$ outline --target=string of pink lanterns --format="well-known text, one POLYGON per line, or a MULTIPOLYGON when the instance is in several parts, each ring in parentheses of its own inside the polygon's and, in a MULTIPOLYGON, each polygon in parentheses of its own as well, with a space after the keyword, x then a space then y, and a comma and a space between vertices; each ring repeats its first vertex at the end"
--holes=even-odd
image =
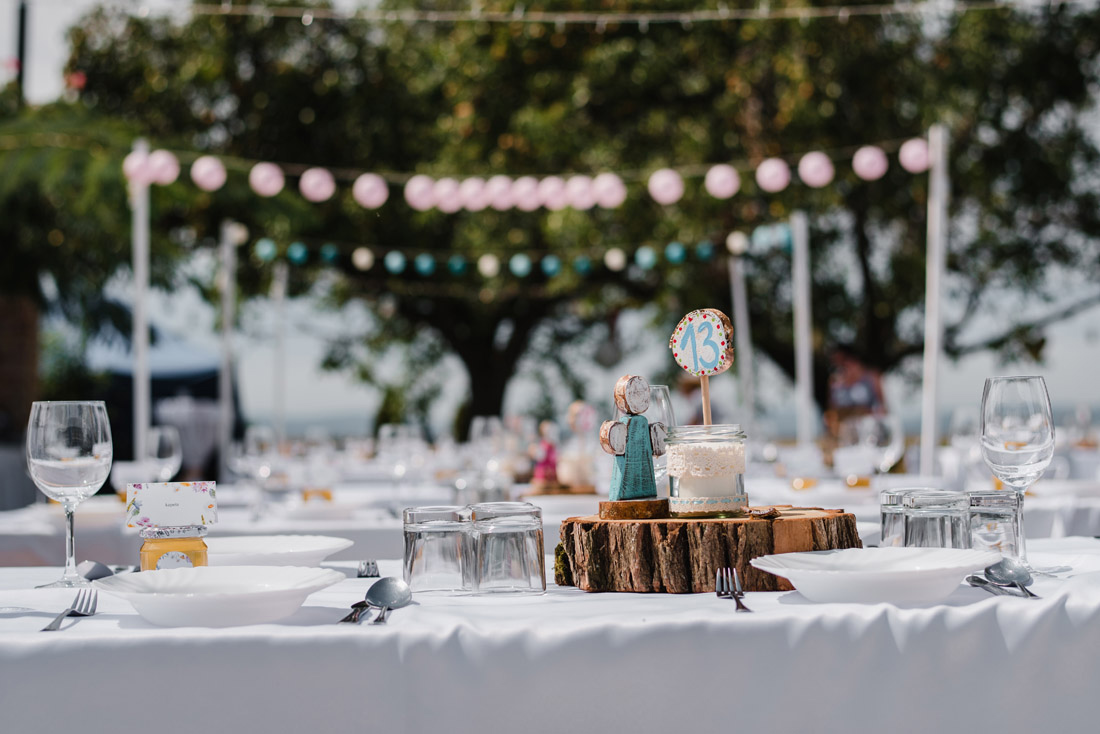
MULTIPOLYGON (((477 212, 490 208, 499 211, 513 209, 528 212, 543 208, 554 212, 569 208, 582 212, 597 207, 611 210, 624 204, 628 190, 619 175, 605 171, 593 177, 584 175, 533 177, 495 175, 487 179, 479 177, 437 179, 421 174, 411 176, 403 187, 404 201, 416 211, 438 210, 444 213, 464 211, 477 212)), ((171 185, 180 175, 180 164, 175 155, 165 149, 146 153, 133 151, 124 159, 123 170, 128 180, 144 184, 171 185)), ((803 154, 795 167, 799 181, 811 188, 824 188, 834 180, 836 171, 833 160, 821 150, 803 154)), ((686 189, 682 175, 673 168, 663 168, 651 173, 645 185, 650 196, 658 205, 673 205, 683 197, 686 189)), ((323 167, 311 167, 298 176, 299 193, 309 202, 322 203, 332 198, 338 189, 334 175, 323 167)), ((742 189, 741 174, 730 164, 715 164, 707 170, 702 187, 713 198, 730 199, 742 189)), ((377 209, 389 201, 389 183, 379 174, 363 173, 352 183, 353 200, 366 209, 377 209)), ((881 147, 866 144, 856 151, 850 164, 855 175, 866 181, 880 180, 889 169, 889 158, 881 147)), ((765 193, 779 193, 793 181, 791 167, 784 158, 774 157, 763 160, 755 169, 755 183, 765 193)), ((258 162, 248 171, 249 186, 261 197, 274 197, 283 191, 287 182, 281 166, 268 162, 258 162)), ((195 186, 209 193, 220 189, 228 179, 225 166, 216 156, 204 155, 193 161, 189 172, 195 186)), ((930 168, 928 145, 923 137, 907 140, 898 150, 898 162, 904 170, 915 175, 930 168)))

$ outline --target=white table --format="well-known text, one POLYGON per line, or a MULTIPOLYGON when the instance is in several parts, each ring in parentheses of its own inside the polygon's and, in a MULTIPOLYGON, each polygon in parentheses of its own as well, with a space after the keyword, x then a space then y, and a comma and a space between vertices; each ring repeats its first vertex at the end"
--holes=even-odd
MULTIPOLYGON (((154 628, 135 615, 128 603, 101 593, 96 617, 68 621, 59 633, 36 632, 72 593, 27 588, 57 575, 54 568, 0 568, 0 606, 33 606, 37 613, 0 613, 0 712, 5 732, 59 731, 112 732, 135 726, 165 734, 201 731, 383 731, 388 732, 591 731, 978 732, 1094 731, 1100 718, 1100 579, 1100 540, 1062 539, 1034 543, 1036 562, 1068 562, 1082 575, 1066 580, 1042 580, 1033 587, 1044 599, 996 598, 962 585, 945 604, 907 609, 891 605, 810 604, 796 592, 747 594, 753 614, 735 614, 732 603, 707 595, 592 594, 551 586, 546 596, 484 597, 419 596, 416 605, 393 613, 387 627, 335 625, 352 601, 360 599, 371 581, 351 578, 311 597, 301 611, 281 623, 219 630, 154 628)), ((383 573, 395 573, 397 561, 382 562, 383 573)))

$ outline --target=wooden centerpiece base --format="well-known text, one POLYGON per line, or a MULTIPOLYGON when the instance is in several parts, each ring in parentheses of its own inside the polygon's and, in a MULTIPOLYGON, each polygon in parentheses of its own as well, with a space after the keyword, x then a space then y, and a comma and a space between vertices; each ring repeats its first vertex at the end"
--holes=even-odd
POLYGON ((593 516, 566 519, 561 526, 561 542, 555 550, 555 582, 561 586, 576 586, 586 591, 681 593, 714 592, 716 570, 726 567, 736 568, 746 591, 777 591, 794 589, 786 580, 749 566, 751 558, 777 553, 862 547, 854 515, 838 510, 779 506, 770 513, 751 508, 764 517, 708 518, 636 518, 616 519, 593 516))
POLYGON ((665 519, 670 517, 668 498, 650 498, 652 499, 632 500, 604 501, 599 502, 599 520, 630 520, 653 519, 665 519))

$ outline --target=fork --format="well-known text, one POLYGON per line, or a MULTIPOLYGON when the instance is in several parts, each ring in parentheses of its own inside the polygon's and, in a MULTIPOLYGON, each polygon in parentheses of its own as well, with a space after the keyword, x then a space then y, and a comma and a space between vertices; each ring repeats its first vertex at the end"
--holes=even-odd
POLYGON ((94 615, 97 607, 98 595, 96 589, 81 589, 70 607, 59 614, 45 627, 40 631, 55 631, 59 629, 66 616, 82 617, 94 615))
POLYGON ((380 577, 379 569, 376 560, 364 560, 359 562, 357 573, 357 578, 371 578, 380 577))
POLYGON ((745 606, 741 600, 743 593, 740 589, 739 579, 736 574, 736 570, 728 567, 717 570, 716 578, 716 595, 720 598, 734 600, 737 606, 736 612, 751 612, 752 610, 745 606))

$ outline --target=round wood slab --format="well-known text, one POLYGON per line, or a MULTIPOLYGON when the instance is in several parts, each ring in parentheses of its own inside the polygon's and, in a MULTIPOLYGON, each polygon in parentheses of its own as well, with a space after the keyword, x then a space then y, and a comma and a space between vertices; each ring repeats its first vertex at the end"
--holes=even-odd
POLYGON ((788 581, 749 566, 751 558, 776 553, 861 547, 854 515, 839 510, 777 506, 777 518, 731 518, 603 519, 596 516, 568 518, 561 524, 561 541, 555 552, 555 580, 558 585, 577 587, 587 591, 690 593, 714 592, 716 570, 726 567, 736 568, 747 591, 792 590, 788 581))

